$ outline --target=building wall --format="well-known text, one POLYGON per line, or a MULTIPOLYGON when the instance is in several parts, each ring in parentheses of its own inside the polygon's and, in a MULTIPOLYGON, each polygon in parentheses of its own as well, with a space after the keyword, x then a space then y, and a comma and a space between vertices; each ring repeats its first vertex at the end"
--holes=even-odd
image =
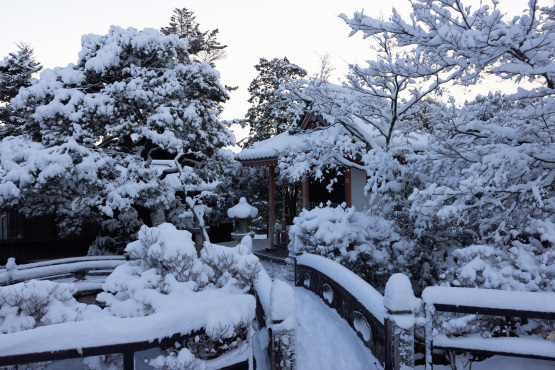
POLYGON ((351 168, 351 192, 352 206, 354 206, 356 210, 361 211, 367 209, 369 205, 368 201, 369 197, 364 195, 364 188, 366 184, 366 174, 364 171, 353 168, 351 168))

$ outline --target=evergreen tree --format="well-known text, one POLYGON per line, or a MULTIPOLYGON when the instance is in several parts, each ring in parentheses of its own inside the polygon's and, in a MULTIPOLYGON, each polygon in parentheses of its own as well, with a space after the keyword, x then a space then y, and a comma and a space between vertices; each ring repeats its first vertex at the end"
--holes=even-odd
POLYGON ((249 102, 253 105, 246 114, 247 122, 250 126, 249 137, 242 143, 245 148, 255 142, 267 139, 285 131, 298 119, 303 112, 305 107, 303 103, 284 86, 306 76, 306 70, 292 63, 285 57, 269 60, 261 58, 255 68, 259 73, 249 86, 250 97, 249 102))
POLYGON ((22 117, 19 128, 23 135, 4 138, 0 144, 0 206, 16 207, 29 216, 55 213, 62 236, 78 231, 83 222, 103 220, 104 230, 126 234, 102 240, 98 247, 108 247, 123 243, 140 225, 139 214, 142 210, 167 209, 175 199, 175 189, 160 179, 159 174, 150 164, 152 150, 163 150, 168 158, 177 157, 183 169, 181 179, 186 189, 219 179, 221 167, 229 160, 219 149, 234 143, 233 136, 218 119, 228 94, 220 83, 218 73, 209 65, 192 60, 187 52, 188 40, 174 35, 164 35, 153 29, 124 29, 113 26, 107 35, 85 35, 77 64, 44 71, 37 83, 21 90, 12 102, 17 115, 22 117))
POLYGON ((181 38, 186 38, 189 40, 188 47, 188 53, 195 56, 199 59, 208 63, 212 63, 218 60, 224 59, 226 55, 225 49, 227 45, 221 45, 217 38, 219 31, 218 29, 202 32, 200 29, 193 11, 191 11, 186 8, 175 8, 170 20, 169 26, 159 29, 163 34, 168 35, 173 34, 177 35, 181 38))
POLYGON ((33 75, 40 71, 43 67, 35 60, 33 48, 29 44, 23 43, 18 43, 18 52, 11 53, 0 62, 0 101, 7 103, 16 95, 21 87, 27 87, 33 85, 33 75))
POLYGON ((16 96, 20 88, 30 86, 34 83, 33 76, 43 68, 35 59, 33 49, 29 44, 23 43, 19 43, 17 52, 11 53, 0 62, 0 123, 4 124, 2 130, 0 130, 0 138, 8 133, 12 132, 13 127, 10 123, 10 118, 13 114, 10 103, 11 99, 16 96))

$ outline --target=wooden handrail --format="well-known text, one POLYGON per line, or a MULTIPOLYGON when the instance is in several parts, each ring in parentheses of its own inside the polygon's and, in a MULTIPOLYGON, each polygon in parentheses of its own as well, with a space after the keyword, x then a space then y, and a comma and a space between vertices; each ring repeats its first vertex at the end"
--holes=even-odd
POLYGON ((540 292, 527 292, 486 289, 450 287, 429 287, 424 290, 422 295, 425 305, 426 319, 428 323, 426 329, 426 369, 432 369, 433 365, 431 361, 433 348, 445 350, 475 353, 489 355, 498 355, 547 360, 555 360, 555 342, 540 339, 512 337, 491 338, 471 337, 464 336, 451 338, 441 334, 432 337, 432 319, 434 311, 495 316, 530 318, 555 320, 555 294, 540 292), (532 347, 526 344, 533 343, 532 347))
POLYGON ((102 355, 122 353, 124 361, 124 370, 134 369, 134 353, 145 350, 162 346, 172 345, 177 341, 187 340, 186 339, 203 333, 203 331, 197 331, 186 335, 176 334, 170 337, 161 339, 155 339, 152 341, 142 341, 90 347, 76 348, 53 351, 37 352, 6 356, 0 356, 0 366, 6 366, 47 361, 52 361, 102 355))
POLYGON ((106 276, 116 267, 124 263, 126 258, 122 256, 101 256, 97 257, 82 257, 61 259, 21 265, 17 265, 16 267, 0 269, 0 286, 22 282, 34 279, 44 279, 54 277, 58 278, 81 272, 86 274, 90 271, 106 271, 106 276))

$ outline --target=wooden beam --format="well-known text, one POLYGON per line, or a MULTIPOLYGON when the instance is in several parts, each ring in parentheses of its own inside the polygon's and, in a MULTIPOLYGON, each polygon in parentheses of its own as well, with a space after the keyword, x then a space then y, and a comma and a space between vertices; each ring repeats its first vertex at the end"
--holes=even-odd
POLYGON ((346 167, 344 168, 345 178, 345 185, 344 183, 345 191, 345 200, 347 207, 348 208, 352 207, 352 187, 351 189, 352 183, 351 179, 352 175, 350 167, 346 167))
POLYGON ((269 169, 269 208, 268 231, 268 238, 269 240, 268 249, 274 251, 274 237, 275 215, 275 166, 270 164, 269 169))
POLYGON ((244 167, 262 167, 277 166, 278 162, 277 159, 260 159, 262 160, 244 161, 240 161, 244 167))
POLYGON ((308 210, 309 208, 309 175, 305 174, 302 179, 301 190, 302 208, 308 210))
POLYGON ((545 312, 532 311, 512 309, 494 308, 470 306, 444 304, 434 303, 434 307, 436 311, 462 313, 497 316, 512 317, 517 317, 532 318, 548 320, 555 320, 555 312, 553 312, 546 307, 545 312))

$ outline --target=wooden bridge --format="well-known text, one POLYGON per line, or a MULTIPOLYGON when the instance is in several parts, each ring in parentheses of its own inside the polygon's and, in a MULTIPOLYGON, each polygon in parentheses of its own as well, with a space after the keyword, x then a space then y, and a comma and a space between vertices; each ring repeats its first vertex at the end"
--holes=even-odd
MULTIPOLYGON (((351 328, 352 335, 375 356, 375 363, 362 364, 362 368, 402 369, 415 367, 415 354, 421 353, 427 370, 433 368, 433 351, 450 351, 521 357, 555 361, 555 341, 530 338, 510 338, 450 337, 434 332, 433 319, 438 311, 448 312, 555 320, 555 294, 547 293, 514 292, 480 289, 435 287, 425 288, 421 299, 415 298, 407 278, 398 274, 388 282, 384 296, 349 270, 332 261, 319 256, 304 254, 296 259, 294 275, 296 289, 280 281, 273 281, 263 268, 252 289, 257 301, 257 315, 258 327, 268 329, 268 349, 271 369, 295 369, 298 365, 295 342, 300 338, 296 333, 298 316, 291 302, 299 298, 299 288, 312 292, 326 305, 344 319, 351 328)), ((84 283, 81 292, 100 289, 102 278, 106 276, 117 266, 125 262, 124 257, 86 257, 43 262, 18 266, 12 260, 0 273, 0 286, 30 279, 62 279, 70 277, 84 283)), ((34 352, 22 348, 19 354, 5 354, 0 348, 0 366, 123 352, 125 370, 134 368, 134 352, 174 342, 198 333, 182 333, 177 327, 174 333, 152 333, 152 338, 142 338, 139 334, 134 342, 112 342, 101 345, 87 346, 79 343, 79 338, 86 337, 81 329, 76 329, 73 343, 63 350, 34 352)), ((248 355, 227 362, 222 368, 248 368, 254 364, 248 355)), ((31 329, 27 334, 15 333, 32 338, 33 334, 31 329)))

